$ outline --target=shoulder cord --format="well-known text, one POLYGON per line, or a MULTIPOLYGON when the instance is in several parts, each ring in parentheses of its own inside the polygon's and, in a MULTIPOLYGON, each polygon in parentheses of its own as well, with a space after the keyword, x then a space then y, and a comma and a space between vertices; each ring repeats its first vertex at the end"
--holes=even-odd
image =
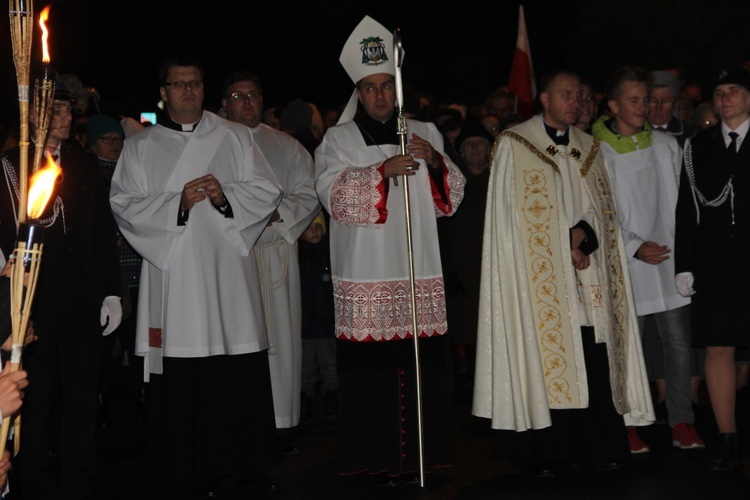
POLYGON ((718 197, 712 200, 708 200, 698 188, 696 184, 693 166, 692 147, 692 143, 688 142, 685 149, 685 164, 686 172, 691 188, 693 194, 694 202, 696 206, 696 222, 700 223, 700 214, 698 202, 703 206, 716 207, 723 205, 729 197, 730 203, 730 209, 732 225, 734 225, 734 206, 733 173, 730 177, 727 183, 722 190, 718 197))

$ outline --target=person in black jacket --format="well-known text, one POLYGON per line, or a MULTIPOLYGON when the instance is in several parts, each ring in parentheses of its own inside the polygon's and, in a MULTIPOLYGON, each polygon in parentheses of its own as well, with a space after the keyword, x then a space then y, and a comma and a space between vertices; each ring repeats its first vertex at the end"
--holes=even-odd
POLYGON ((718 445, 713 451, 709 467, 713 470, 727 470, 739 463, 735 406, 736 389, 735 348, 750 346, 750 332, 744 322, 744 315, 750 296, 746 285, 750 277, 750 268, 744 264, 750 242, 750 148, 747 134, 750 124, 750 74, 741 67, 722 72, 714 85, 713 102, 722 122, 700 132, 686 143, 683 168, 676 212, 675 255, 676 286, 682 296, 692 296, 692 325, 693 345, 706 347, 705 378, 719 433, 718 445))
MULTIPOLYGON (((114 223, 106 191, 95 156, 70 138, 73 97, 59 82, 54 97, 52 116, 45 146, 45 157, 55 159, 63 170, 43 215, 32 223, 44 226, 44 244, 32 313, 33 326, 38 339, 23 351, 23 365, 28 373, 29 386, 22 411, 23 424, 19 470, 23 499, 86 498, 92 494, 87 482, 94 477, 98 377, 101 359, 102 334, 108 334, 119 325, 121 315, 119 275, 114 223), (54 474, 49 465, 50 447, 57 449, 59 444, 60 474, 54 474), (51 431, 54 427, 52 416, 59 419, 59 443, 51 441, 51 431), (51 411, 59 390, 59 413, 51 411)), ((1 161, 4 175, 0 177, 0 187, 6 195, 0 198, 0 246, 7 259, 15 247, 17 211, 19 150, 15 148, 1 161)))

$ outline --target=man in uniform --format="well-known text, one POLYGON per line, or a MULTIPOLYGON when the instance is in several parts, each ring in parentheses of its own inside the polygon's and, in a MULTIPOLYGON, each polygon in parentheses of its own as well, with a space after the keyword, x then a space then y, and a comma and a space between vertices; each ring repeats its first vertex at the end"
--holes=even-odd
POLYGON ((573 126, 580 112, 581 86, 577 75, 560 70, 542 79, 540 97, 543 113, 502 133, 495 145, 485 221, 477 359, 473 414, 491 419, 492 428, 519 432, 518 439, 529 439, 526 458, 534 458, 532 472, 540 477, 556 474, 557 458, 567 466, 590 462, 596 471, 618 469, 629 450, 622 413, 638 419, 653 420, 648 382, 644 370, 622 240, 607 170, 596 140, 573 126))
POLYGON ((193 485, 207 495, 214 494, 220 478, 231 476, 258 492, 278 487, 262 472, 280 460, 276 439, 267 352, 268 345, 253 247, 278 205, 282 193, 273 174, 256 147, 248 128, 222 119, 203 110, 203 70, 193 62, 169 60, 160 68, 160 91, 168 112, 164 121, 128 139, 111 182, 111 204, 122 233, 143 258, 137 325, 136 353, 143 356, 150 373, 149 416, 149 468, 155 481, 193 485))
POLYGON ((312 158, 302 145, 290 135, 262 124, 263 98, 261 83, 257 75, 243 71, 230 74, 225 80, 222 90, 222 105, 228 120, 244 124, 251 129, 253 137, 281 185, 284 193, 282 200, 254 248, 259 269, 263 303, 270 345, 269 356, 276 422, 284 454, 299 453, 291 441, 290 430, 299 424, 300 414, 301 374, 302 357, 300 276, 296 241, 321 209, 314 186, 314 170, 312 158))
POLYGON ((338 473, 343 474, 366 472, 377 475, 377 483, 386 487, 418 480, 419 455, 410 278, 403 184, 409 182, 417 325, 421 360, 425 470, 452 464, 452 364, 447 333, 444 287, 437 239, 436 216, 453 215, 463 196, 464 177, 443 152, 441 136, 434 125, 408 120, 408 151, 400 155, 395 108, 396 90, 394 75, 392 34, 369 17, 365 17, 346 42, 340 60, 357 87, 337 126, 328 129, 316 153, 316 189, 325 208, 331 216, 331 256, 335 303, 339 382, 339 408, 338 473), (358 101, 363 109, 353 117, 358 101))

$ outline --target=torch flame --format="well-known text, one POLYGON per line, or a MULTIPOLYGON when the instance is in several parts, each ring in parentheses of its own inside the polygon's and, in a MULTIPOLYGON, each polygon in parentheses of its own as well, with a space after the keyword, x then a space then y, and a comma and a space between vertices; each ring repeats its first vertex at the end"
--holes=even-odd
POLYGON ((50 63, 50 58, 48 48, 48 31, 45 23, 48 19, 49 12, 51 6, 46 6, 40 14, 39 22, 42 32, 42 49, 43 53, 42 62, 45 63, 50 63))
POLYGON ((46 206, 52 196, 56 179, 61 174, 62 170, 56 162, 52 158, 48 158, 45 166, 37 170, 33 175, 30 181, 30 186, 28 200, 28 205, 27 214, 30 219, 35 219, 40 217, 44 212, 46 206))

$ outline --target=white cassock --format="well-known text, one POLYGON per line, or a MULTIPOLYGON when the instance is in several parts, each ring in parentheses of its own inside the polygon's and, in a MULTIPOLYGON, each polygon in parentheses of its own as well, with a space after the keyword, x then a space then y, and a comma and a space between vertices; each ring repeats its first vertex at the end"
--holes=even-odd
POLYGON ((618 204, 618 210, 638 316, 668 311, 690 304, 690 298, 680 296, 675 285, 675 262, 672 257, 656 266, 644 262, 634 257, 639 247, 646 241, 652 241, 674 250, 676 209, 682 160, 682 151, 676 138, 654 131, 652 144, 647 148, 623 154, 617 153, 607 142, 602 142, 601 146, 609 167, 618 204))
POLYGON ((302 349, 301 334, 301 295, 297 240, 319 212, 320 206, 314 186, 314 168, 312 158, 302 145, 289 135, 262 124, 252 130, 253 137, 282 187, 284 195, 277 209, 281 218, 264 230, 254 248, 258 264, 265 317, 270 345, 269 361, 277 429, 293 427, 299 423, 300 409, 302 349))
MULTIPOLYGON (((392 181, 383 177, 382 166, 384 161, 399 153, 399 146, 392 144, 367 146, 356 123, 348 122, 328 129, 322 143, 316 151, 316 189, 323 205, 331 216, 330 242, 337 338, 355 341, 370 341, 397 340, 412 336, 408 248, 404 204, 403 187, 390 184, 387 194, 384 186, 392 181)), ((428 168, 422 159, 415 176, 409 176, 413 256, 417 301, 417 323, 423 336, 442 335, 447 332, 444 287, 438 242, 436 217, 454 214, 462 199, 465 180, 459 170, 442 150, 443 139, 434 125, 408 120, 408 137, 415 133, 430 142, 443 157, 444 165, 442 179, 448 200, 444 203, 431 184, 428 168)))
POLYGON ((229 122, 209 112, 205 112, 193 132, 176 131, 159 125, 149 127, 127 140, 112 179, 110 198, 114 216, 125 238, 143 258, 136 335, 136 354, 146 356, 145 368, 152 373, 162 373, 161 356, 187 358, 254 353, 268 348, 255 256, 252 249, 280 201, 282 192, 272 171, 253 143, 250 130, 244 126, 229 122), (194 205, 184 226, 177 225, 181 194, 185 184, 208 173, 213 174, 221 184, 234 216, 228 219, 213 207, 208 198, 194 205))
POLYGON ((589 397, 580 331, 581 326, 593 326, 596 342, 607 344, 613 402, 619 414, 626 414, 634 426, 654 422, 653 411, 642 355, 624 249, 608 173, 597 142, 589 135, 571 126, 569 145, 555 147, 546 132, 540 115, 504 132, 495 142, 486 207, 473 415, 492 419, 492 428, 521 431, 551 426, 550 409, 587 408, 589 397), (571 262, 569 229, 582 219, 592 227, 599 241, 599 248, 590 255, 591 265, 583 271, 576 271, 571 262))

